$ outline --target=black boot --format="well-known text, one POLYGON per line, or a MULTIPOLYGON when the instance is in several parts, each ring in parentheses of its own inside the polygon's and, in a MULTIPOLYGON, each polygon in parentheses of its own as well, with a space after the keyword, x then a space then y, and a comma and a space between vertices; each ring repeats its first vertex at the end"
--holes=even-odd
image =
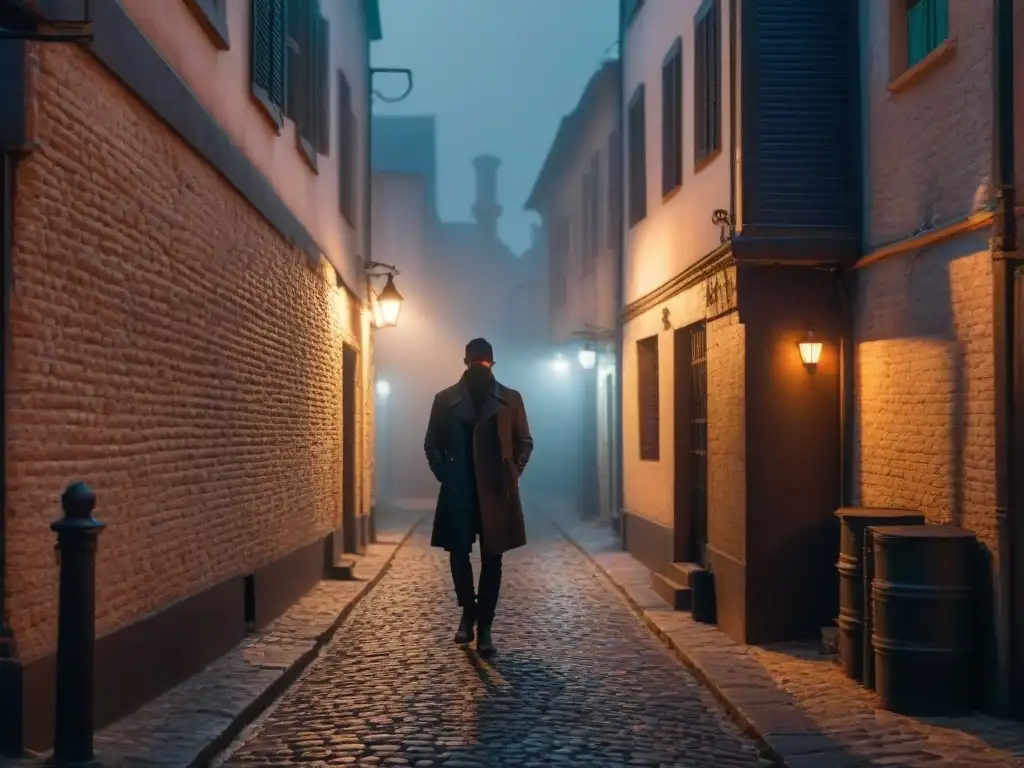
POLYGON ((455 636, 454 641, 459 644, 467 644, 473 641, 474 637, 474 620, 472 611, 464 610, 455 636))
POLYGON ((476 648, 481 657, 486 658, 492 656, 496 653, 496 649, 492 641, 490 625, 483 625, 479 626, 476 648))

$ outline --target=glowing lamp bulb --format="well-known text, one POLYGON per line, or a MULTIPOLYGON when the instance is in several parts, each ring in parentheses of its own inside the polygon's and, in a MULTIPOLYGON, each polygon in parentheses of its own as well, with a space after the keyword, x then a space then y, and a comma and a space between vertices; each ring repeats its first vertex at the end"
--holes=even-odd
POLYGON ((814 336, 812 332, 808 331, 806 339, 800 342, 798 346, 802 362, 806 367, 814 367, 819 363, 823 348, 823 343, 814 340, 814 336))
POLYGON ((597 360, 597 352, 588 344, 578 352, 578 362, 581 367, 586 370, 590 370, 595 367, 597 360))

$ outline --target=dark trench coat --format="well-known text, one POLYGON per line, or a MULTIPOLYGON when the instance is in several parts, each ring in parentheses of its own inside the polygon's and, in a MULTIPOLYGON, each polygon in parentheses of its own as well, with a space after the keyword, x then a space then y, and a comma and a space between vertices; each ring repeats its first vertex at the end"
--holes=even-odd
POLYGON ((519 490, 519 479, 529 460, 533 445, 523 401, 519 393, 496 382, 481 407, 479 418, 466 385, 461 381, 435 395, 423 446, 431 471, 441 484, 434 520, 431 544, 451 552, 470 552, 476 533, 476 511, 479 503, 481 553, 500 554, 526 544, 525 526, 519 490), (472 440, 467 440, 467 431, 472 428, 472 440))

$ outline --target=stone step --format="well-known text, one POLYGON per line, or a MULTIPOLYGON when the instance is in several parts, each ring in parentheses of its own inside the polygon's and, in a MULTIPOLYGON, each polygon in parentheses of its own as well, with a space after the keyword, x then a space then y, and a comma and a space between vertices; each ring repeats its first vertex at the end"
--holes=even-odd
POLYGON ((663 573, 671 579, 687 587, 692 587, 692 574, 703 569, 699 564, 687 562, 675 562, 669 564, 663 569, 663 573))
POLYGON ((669 577, 659 573, 652 573, 652 589, 674 610, 690 610, 692 603, 692 593, 689 586, 680 583, 669 577))
POLYGON ((358 561, 356 558, 345 555, 337 558, 330 570, 328 577, 332 580, 344 580, 346 581, 357 580, 355 572, 358 561))

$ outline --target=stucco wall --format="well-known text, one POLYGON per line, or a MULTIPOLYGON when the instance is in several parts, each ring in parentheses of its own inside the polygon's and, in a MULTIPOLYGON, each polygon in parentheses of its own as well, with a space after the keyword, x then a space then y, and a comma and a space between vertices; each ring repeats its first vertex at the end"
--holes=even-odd
POLYGON ((358 227, 363 220, 362 196, 357 196, 355 230, 340 215, 338 196, 339 162, 337 70, 344 70, 350 85, 358 129, 354 159, 358 180, 365 177, 367 141, 366 44, 362 2, 333 0, 321 3, 321 11, 330 24, 330 98, 331 132, 330 156, 319 156, 317 173, 310 168, 296 142, 295 124, 287 119, 280 134, 251 93, 250 16, 252 3, 247 0, 225 0, 230 44, 230 49, 222 52, 216 48, 184 1, 120 0, 126 11, 246 156, 272 184, 280 197, 302 222, 357 296, 363 289, 361 265, 357 262, 365 250, 358 227))
POLYGON ((626 100, 630 100, 641 82, 645 85, 646 97, 647 217, 629 232, 624 277, 624 294, 626 304, 651 291, 717 247, 720 242, 720 228, 711 222, 712 212, 718 208, 729 210, 731 197, 729 104, 731 97, 729 77, 729 1, 721 1, 722 110, 720 155, 694 174, 694 17, 702 0, 647 0, 628 31, 625 43, 623 80, 626 100), (665 55, 676 39, 682 36, 683 66, 683 186, 664 202, 662 196, 661 69, 665 55))
POLYGON ((615 325, 615 272, 617 267, 615 255, 618 244, 608 241, 609 224, 608 188, 611 163, 620 161, 619 157, 612 158, 609 153, 609 140, 617 125, 618 95, 614 89, 605 89, 600 95, 583 130, 565 163, 564 171, 552 185, 550 208, 544 213, 549 232, 553 232, 556 221, 568 220, 570 228, 569 249, 566 268, 567 280, 566 301, 564 305, 551 307, 551 323, 554 340, 568 340, 574 331, 580 331, 588 325, 610 329, 615 325), (599 223, 597 227, 598 240, 596 252, 584 253, 582 181, 596 153, 599 159, 598 176, 599 223))
POLYGON ((348 295, 285 240, 203 160, 192 152, 88 55, 76 46, 39 46, 38 111, 39 146, 18 167, 15 216, 7 485, 9 605, 21 655, 28 660, 49 650, 54 644, 57 572, 49 523, 59 515, 58 497, 68 482, 84 478, 98 492, 97 516, 107 523, 98 554, 97 630, 102 634, 234 574, 249 572, 313 541, 340 525, 341 342, 361 342, 348 295))

